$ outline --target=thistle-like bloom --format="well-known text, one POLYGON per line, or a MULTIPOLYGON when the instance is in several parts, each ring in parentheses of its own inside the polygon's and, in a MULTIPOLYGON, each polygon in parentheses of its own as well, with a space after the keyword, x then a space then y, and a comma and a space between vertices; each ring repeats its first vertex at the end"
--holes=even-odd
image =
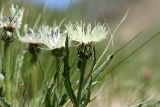
POLYGON ((25 25, 24 28, 24 35, 22 36, 20 36, 20 34, 18 30, 17 29, 17 34, 20 42, 21 41, 22 43, 31 44, 43 44, 43 41, 38 28, 37 30, 36 28, 36 31, 32 30, 34 29, 28 28, 28 25, 25 25))
POLYGON ((11 30, 15 28, 18 28, 19 29, 22 23, 23 14, 24 12, 24 8, 18 8, 18 6, 13 7, 15 6, 12 4, 10 10, 10 16, 8 17, 3 17, 3 15, 4 7, 2 10, 0 16, 0 28, 2 28, 11 31, 9 32, 13 32, 11 30))
POLYGON ((90 44, 93 43, 99 42, 107 38, 108 33, 109 33, 108 29, 104 25, 98 24, 94 27, 92 29, 91 24, 85 25, 86 24, 81 22, 79 25, 79 23, 73 24, 70 23, 65 26, 70 40, 72 44, 72 42, 77 42, 79 43, 77 49, 77 53, 79 58, 81 59, 85 59, 85 60, 91 57, 94 51, 94 49, 93 45, 90 44))
POLYGON ((46 25, 41 26, 41 29, 39 31, 41 35, 41 36, 43 39, 44 46, 45 44, 47 48, 46 49, 46 50, 50 50, 59 49, 65 46, 65 38, 64 33, 61 33, 60 28, 58 25, 57 27, 54 23, 53 27, 46 26, 46 25))
POLYGON ((24 28, 24 32, 23 36, 20 36, 20 34, 18 30, 16 30, 17 32, 18 37, 20 42, 24 43, 28 45, 28 48, 29 54, 30 52, 32 56, 31 61, 33 63, 35 63, 37 60, 37 56, 40 51, 40 45, 43 44, 43 40, 41 36, 38 28, 35 30, 34 30, 30 28, 28 28, 28 25, 25 25, 24 28))
POLYGON ((86 27, 85 23, 82 23, 82 21, 79 25, 79 23, 74 24, 70 23, 65 26, 67 32, 70 39, 70 41, 75 41, 81 43, 87 44, 93 42, 99 42, 107 38, 108 33, 109 33, 107 28, 104 25, 98 24, 93 28, 92 29, 91 24, 88 24, 86 27))

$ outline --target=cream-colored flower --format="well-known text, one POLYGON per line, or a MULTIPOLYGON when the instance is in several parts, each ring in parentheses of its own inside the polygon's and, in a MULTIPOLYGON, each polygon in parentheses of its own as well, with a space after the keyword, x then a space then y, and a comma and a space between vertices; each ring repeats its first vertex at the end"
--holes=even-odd
POLYGON ((95 27, 93 27, 92 29, 91 24, 86 25, 86 24, 81 22, 80 24, 78 23, 73 24, 71 23, 67 24, 65 27, 69 37, 70 41, 75 41, 80 43, 84 43, 87 44, 93 42, 99 42, 107 38, 107 36, 109 32, 107 28, 108 27, 103 26, 105 25, 100 24, 96 24, 95 27))
POLYGON ((23 14, 24 12, 24 8, 21 8, 21 9, 17 6, 13 7, 15 6, 12 4, 10 10, 10 16, 8 17, 3 17, 3 15, 4 7, 1 11, 0 18, 0 28, 9 29, 14 28, 18 28, 19 29, 22 23, 23 14))
POLYGON ((33 29, 29 28, 28 29, 28 25, 25 25, 24 28, 24 35, 22 36, 20 36, 19 32, 17 29, 17 34, 19 38, 19 39, 22 43, 31 44, 43 44, 42 38, 40 34, 39 30, 38 28, 35 32, 33 29))
POLYGON ((61 33, 60 28, 58 25, 57 27, 55 23, 53 26, 54 27, 51 27, 44 25, 40 28, 42 29, 38 31, 40 32, 43 39, 43 41, 47 48, 45 49, 47 50, 51 50, 60 48, 65 46, 65 38, 64 33, 61 33))
POLYGON ((3 18, 3 14, 4 8, 2 8, 0 14, 0 28, 4 27, 3 26, 3 22, 2 20, 3 18))
POLYGON ((4 87, 3 86, 3 85, 5 78, 4 74, 1 72, 0 73, 0 88, 4 87))

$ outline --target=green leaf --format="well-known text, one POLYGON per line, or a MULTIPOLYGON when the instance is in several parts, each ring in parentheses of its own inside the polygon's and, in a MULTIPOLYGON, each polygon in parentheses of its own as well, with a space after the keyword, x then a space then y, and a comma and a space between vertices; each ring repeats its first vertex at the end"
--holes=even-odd
POLYGON ((4 98, 0 98, 0 107, 10 107, 10 105, 6 102, 4 98))
POLYGON ((107 60, 102 63, 100 67, 99 66, 93 75, 93 80, 96 80, 99 75, 107 68, 113 58, 113 55, 109 55, 111 56, 108 56, 107 60))

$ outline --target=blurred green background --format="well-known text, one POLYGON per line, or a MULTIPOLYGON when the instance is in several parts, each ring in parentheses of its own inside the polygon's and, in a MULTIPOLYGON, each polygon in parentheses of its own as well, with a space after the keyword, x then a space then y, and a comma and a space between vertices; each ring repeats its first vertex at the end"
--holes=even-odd
MULTIPOLYGON (((118 49, 137 34, 144 30, 144 32, 141 36, 131 43, 125 48, 118 52, 113 59, 113 60, 109 67, 99 78, 100 82, 99 86, 96 87, 92 93, 93 101, 89 105, 89 107, 125 107, 132 106, 138 104, 143 101, 152 105, 160 100, 159 93, 160 85, 159 87, 160 77, 160 54, 159 56, 160 48, 160 36, 155 38, 141 49, 118 66, 114 70, 111 74, 106 76, 105 73, 112 68, 124 58, 130 54, 152 36, 159 32, 160 24, 160 13, 159 15, 160 5, 159 7, 160 1, 158 0, 80 0, 75 2, 74 0, 68 1, 64 8, 53 8, 51 3, 49 7, 45 0, 44 4, 38 3, 34 3, 29 0, 1 0, 2 2, 1 6, 6 6, 13 2, 25 7, 24 23, 28 23, 31 27, 34 25, 38 17, 40 21, 36 24, 40 24, 44 22, 50 25, 56 20, 57 23, 61 22, 62 19, 65 19, 65 24, 69 21, 73 22, 82 20, 86 22, 90 22, 93 23, 98 22, 105 23, 105 19, 110 27, 112 32, 118 24, 129 9, 129 14, 116 33, 114 39, 114 44, 107 53, 110 54, 118 49)), ((107 44, 108 40, 105 40, 101 43, 96 45, 97 55, 100 55, 104 48, 98 48, 103 47, 107 44)), ((61 4, 63 4, 64 0, 56 0, 61 4)))

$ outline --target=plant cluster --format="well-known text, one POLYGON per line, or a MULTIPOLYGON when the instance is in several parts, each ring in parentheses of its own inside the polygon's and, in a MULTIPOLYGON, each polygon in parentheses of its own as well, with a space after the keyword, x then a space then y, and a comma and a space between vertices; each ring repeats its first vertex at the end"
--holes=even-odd
MULTIPOLYGON (((110 62, 113 56, 109 56, 102 64, 99 64, 99 60, 106 54, 106 50, 102 55, 98 61, 96 61, 96 56, 95 45, 96 43, 108 38, 112 39, 110 34, 109 29, 106 24, 102 24, 98 23, 94 27, 90 24, 86 24, 81 21, 81 22, 63 24, 64 29, 61 28, 62 24, 57 25, 55 22, 52 27, 45 24, 31 28, 26 24, 22 24, 23 15, 25 10, 24 8, 20 8, 17 6, 11 5, 9 17, 3 17, 3 13, 4 9, 2 9, 0 14, 1 44, 1 71, 0 78, 3 84, 0 91, 0 106, 7 107, 58 107, 63 106, 70 101, 74 107, 86 107, 91 100, 91 93, 96 83, 97 78, 99 74, 103 72, 110 62), (73 61, 78 64, 71 65, 70 53, 73 46, 77 51, 73 61), (47 54, 42 57, 41 53, 45 54, 43 51, 52 53, 51 54, 47 54), (27 49, 21 46, 23 44, 27 45, 27 49), (92 62, 91 66, 88 66, 88 61, 92 62), (49 60, 53 58, 52 57, 56 60, 51 61, 49 60), (17 46, 18 43, 19 49, 17 46)), ((108 46, 111 42, 106 45, 108 46)))

